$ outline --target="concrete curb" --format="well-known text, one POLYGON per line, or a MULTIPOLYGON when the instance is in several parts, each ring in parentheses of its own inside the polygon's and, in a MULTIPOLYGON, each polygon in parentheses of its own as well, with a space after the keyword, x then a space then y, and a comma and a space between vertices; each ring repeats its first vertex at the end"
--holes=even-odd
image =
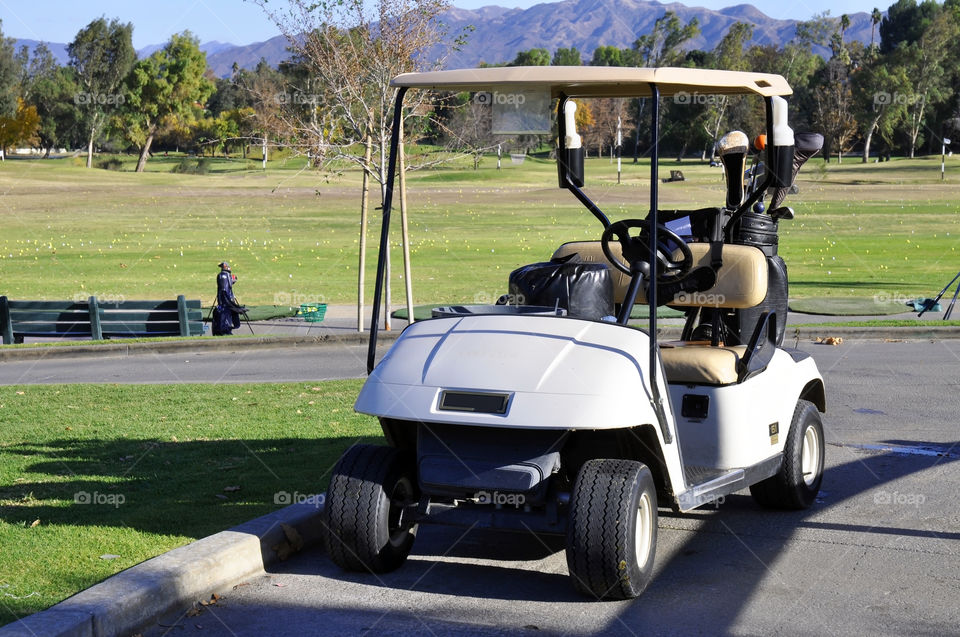
POLYGON ((0 628, 0 637, 90 637, 127 636, 147 627, 164 615, 179 608, 186 612, 191 605, 201 600, 209 600, 213 593, 223 594, 226 590, 260 572, 280 559, 275 548, 288 540, 282 523, 297 530, 305 547, 317 544, 322 539, 320 517, 323 510, 323 495, 314 497, 168 552, 125 570, 47 609, 0 628))
MULTIPOLYGON (((119 357, 146 354, 159 354, 241 350, 249 348, 285 348, 340 344, 366 344, 369 340, 369 333, 350 332, 345 330, 343 334, 329 333, 312 336, 268 335, 257 337, 229 338, 231 337, 202 339, 90 345, 33 347, 29 348, 0 348, 0 362, 96 356, 105 357, 115 356, 119 357)), ((388 332, 379 331, 378 342, 391 342, 399 336, 400 330, 388 332)))

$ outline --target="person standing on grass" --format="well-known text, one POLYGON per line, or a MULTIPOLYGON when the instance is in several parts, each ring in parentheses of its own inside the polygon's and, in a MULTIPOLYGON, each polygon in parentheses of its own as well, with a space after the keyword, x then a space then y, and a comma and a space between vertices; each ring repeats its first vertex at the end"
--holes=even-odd
POLYGON ((232 330, 240 327, 240 315, 247 310, 237 302, 232 287, 238 278, 231 271, 229 263, 222 262, 218 264, 221 269, 217 277, 217 292, 216 303, 213 313, 213 322, 212 329, 213 335, 232 335, 232 330))

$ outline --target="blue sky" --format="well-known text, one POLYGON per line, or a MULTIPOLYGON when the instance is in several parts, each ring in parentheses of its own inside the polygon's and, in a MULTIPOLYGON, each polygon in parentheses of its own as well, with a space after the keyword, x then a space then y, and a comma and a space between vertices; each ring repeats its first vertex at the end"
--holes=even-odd
MULTIPOLYGON (((276 36, 278 32, 259 7, 245 0, 0 0, 0 14, 4 36, 68 43, 81 28, 100 15, 134 23, 134 43, 137 48, 165 42, 171 34, 190 29, 204 42, 215 40, 237 44, 246 44, 276 36)), ((778 18, 808 19, 815 14, 829 9, 832 15, 871 10, 875 5, 884 11, 893 0, 791 0, 753 0, 752 4, 768 15, 778 18)), ((454 6, 471 9, 490 4, 505 6, 527 7, 537 4, 536 0, 454 0, 454 6)), ((687 0, 684 4, 717 9, 737 4, 744 0, 687 0)), ((270 0, 272 5, 284 5, 283 0, 270 0)))

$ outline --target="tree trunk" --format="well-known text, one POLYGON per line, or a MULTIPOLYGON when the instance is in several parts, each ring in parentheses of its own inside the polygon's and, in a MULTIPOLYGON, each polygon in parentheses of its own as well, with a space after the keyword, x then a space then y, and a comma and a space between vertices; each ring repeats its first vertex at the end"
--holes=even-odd
POLYGON ((139 173, 144 172, 145 166, 148 158, 151 145, 154 137, 153 133, 147 135, 147 137, 143 146, 139 157, 135 172, 139 173))
POLYGON ((406 308, 408 313, 408 323, 412 324, 415 320, 412 291, 412 278, 410 260, 409 237, 407 204, 405 170, 406 170, 405 149, 403 138, 403 121, 401 118, 399 133, 398 162, 399 175, 398 173, 399 186, 401 221, 402 245, 406 308))
POLYGON ((872 137, 873 133, 877 126, 879 120, 882 115, 882 108, 881 111, 874 117, 867 130, 864 137, 864 146, 862 163, 868 163, 872 137))
POLYGON ((86 164, 86 168, 91 168, 92 166, 93 149, 94 141, 94 130, 92 130, 88 143, 87 157, 86 164))
MULTIPOLYGON (((384 331, 391 331, 392 327, 391 306, 391 254, 389 232, 386 241, 384 279, 384 303, 385 307, 384 318, 384 331)), ((391 136, 382 127, 379 141, 380 151, 379 180, 381 187, 381 211, 385 208, 387 181, 386 168, 387 157, 386 154, 386 145, 391 136)))
MULTIPOLYGON (((372 158, 372 138, 368 133, 365 143, 365 151, 363 171, 363 180, 361 204, 361 222, 359 256, 358 289, 358 321, 357 328, 358 332, 364 332, 364 317, 365 273, 365 256, 367 239, 369 188, 370 174, 368 168, 372 158)), ((264 157, 266 157, 266 144, 264 144, 264 157)))

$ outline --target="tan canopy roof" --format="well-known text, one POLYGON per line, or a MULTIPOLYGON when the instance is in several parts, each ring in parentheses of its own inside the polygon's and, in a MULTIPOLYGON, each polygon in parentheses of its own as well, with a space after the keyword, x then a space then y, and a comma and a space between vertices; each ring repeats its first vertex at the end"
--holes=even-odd
POLYGON ((638 97, 651 96, 649 83, 656 83, 662 96, 671 96, 683 93, 692 94, 753 94, 765 96, 788 95, 793 91, 781 75, 718 70, 664 67, 656 68, 573 66, 537 66, 533 67, 504 67, 465 69, 403 74, 394 78, 390 84, 395 87, 427 88, 462 91, 495 91, 549 89, 553 98, 563 93, 571 97, 638 97))

